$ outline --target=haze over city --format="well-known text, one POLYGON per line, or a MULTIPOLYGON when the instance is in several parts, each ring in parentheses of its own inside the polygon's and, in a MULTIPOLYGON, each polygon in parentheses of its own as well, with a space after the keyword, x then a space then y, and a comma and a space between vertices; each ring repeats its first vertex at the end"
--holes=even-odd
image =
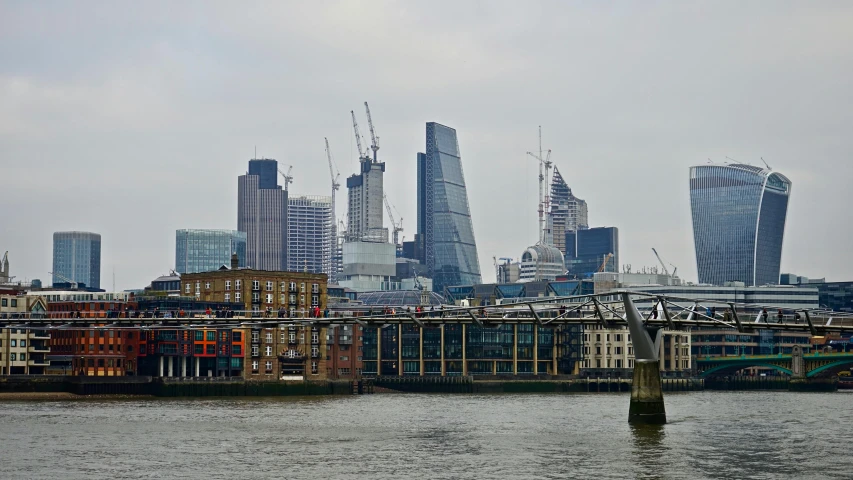
MULTIPOLYGON (((836 280, 848 280, 853 260, 846 252, 851 200, 849 166, 853 45, 850 3, 585 4, 556 2, 313 2, 309 4, 185 2, 0 3, 0 153, 4 175, 1 250, 8 250, 16 279, 50 278, 52 232, 83 229, 103 235, 102 288, 110 290, 113 270, 117 289, 141 288, 174 266, 176 228, 236 228, 237 178, 255 153, 294 167, 291 193, 317 195, 331 193, 323 140, 327 136, 342 178, 356 172, 358 163, 349 113, 369 100, 387 169, 385 190, 402 217, 406 241, 416 233, 415 157, 424 147, 424 122, 436 121, 457 129, 483 280, 493 281, 492 257, 517 257, 537 239, 537 164, 524 153, 537 148, 537 126, 543 126, 543 145, 575 194, 589 203, 589 225, 620 228, 620 264, 655 266, 652 246, 689 281, 697 280, 687 183, 689 166, 708 162, 766 163, 792 180, 781 271, 836 280)), ((338 194, 338 217, 346 213, 345 195, 338 194)))

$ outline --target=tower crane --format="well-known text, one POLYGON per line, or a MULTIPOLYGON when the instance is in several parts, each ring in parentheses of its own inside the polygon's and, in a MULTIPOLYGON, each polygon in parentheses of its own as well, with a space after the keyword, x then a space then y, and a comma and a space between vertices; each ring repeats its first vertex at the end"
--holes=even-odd
POLYGON ((351 113, 356 142, 359 155, 359 161, 363 162, 370 159, 365 152, 362 147, 361 137, 354 111, 351 111, 351 113))
POLYGON ((377 159, 377 153, 380 147, 378 143, 379 137, 376 136, 369 107, 366 101, 364 103, 372 142, 370 147, 373 151, 373 162, 379 161, 377 159))
POLYGON ((54 276, 55 276, 64 281, 69 283, 71 285, 71 289, 73 290, 77 290, 78 288, 78 283, 59 273, 49 272, 47 273, 54 276))
POLYGON ((335 171, 330 150, 328 139, 324 137, 325 143, 326 154, 329 166, 331 182, 332 192, 331 196, 332 200, 332 210, 331 208, 333 228, 335 227, 336 216, 335 215, 335 205, 336 191, 340 189, 340 185, 338 182, 339 172, 335 173, 335 171))
POLYGON ((293 176, 291 175, 293 167, 291 164, 288 169, 286 174, 281 168, 278 168, 279 173, 282 175, 285 181, 284 188, 285 191, 288 191, 288 185, 293 182, 293 176))
POLYGON ((613 253, 609 253, 607 254, 606 254, 602 263, 600 267, 598 268, 597 273, 600 273, 605 271, 607 264, 613 256, 613 253))
POLYGON ((541 127, 540 125, 539 130, 539 151, 538 155, 528 151, 527 155, 531 156, 539 161, 539 205, 538 209, 539 223, 539 244, 545 244, 545 232, 546 228, 545 215, 549 208, 550 202, 550 195, 545 192, 546 179, 549 183, 549 172, 553 164, 550 160, 551 150, 547 150, 547 154, 543 157, 541 127))
POLYGON ((665 264, 654 247, 652 247, 652 250, 662 267, 665 275, 669 276, 670 274, 665 264))
POLYGON ((399 245, 399 232, 403 231, 402 221, 403 221, 402 217, 399 218, 399 222, 395 222, 395 220, 392 211, 392 207, 388 199, 387 200, 387 195, 383 194, 384 201, 389 217, 389 219, 393 227, 393 241, 395 245, 399 245))

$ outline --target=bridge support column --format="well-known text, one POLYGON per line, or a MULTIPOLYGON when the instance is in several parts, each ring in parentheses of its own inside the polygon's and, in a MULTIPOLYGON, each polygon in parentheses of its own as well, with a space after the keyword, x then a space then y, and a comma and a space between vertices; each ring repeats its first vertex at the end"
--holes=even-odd
MULTIPOLYGON (((659 351, 644 324, 642 317, 627 292, 622 294, 626 318, 632 338, 635 353, 635 357, 629 413, 629 423, 660 424, 666 424, 666 417, 660 375, 659 359, 658 355, 659 351)), ((661 332, 657 331, 655 336, 659 337, 661 332)))

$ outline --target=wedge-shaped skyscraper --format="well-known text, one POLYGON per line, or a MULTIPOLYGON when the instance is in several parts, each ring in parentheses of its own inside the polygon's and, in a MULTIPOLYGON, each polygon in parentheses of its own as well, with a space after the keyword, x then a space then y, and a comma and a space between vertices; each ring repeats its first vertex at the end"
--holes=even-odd
POLYGON ((791 181, 781 174, 764 168, 742 164, 708 165, 690 167, 690 193, 695 247, 699 282, 717 285, 732 281, 744 282, 746 286, 756 286, 779 283, 781 255, 787 208, 791 189, 791 181))
POLYGON ((418 153, 417 185, 418 203, 418 236, 425 266, 432 276, 434 290, 441 293, 445 286, 481 284, 481 275, 458 142, 455 129, 434 122, 426 123, 426 153, 418 153))

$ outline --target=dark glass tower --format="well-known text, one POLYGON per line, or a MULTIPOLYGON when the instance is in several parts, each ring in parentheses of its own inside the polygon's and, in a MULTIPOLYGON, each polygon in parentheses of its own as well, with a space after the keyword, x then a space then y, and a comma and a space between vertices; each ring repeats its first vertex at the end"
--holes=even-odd
POLYGON ((570 274, 579 278, 585 278, 590 277, 597 272, 609 254, 611 255, 607 262, 603 271, 610 272, 617 272, 619 263, 618 229, 614 227, 599 227, 590 229, 565 232, 565 246, 566 250, 565 261, 567 270, 570 274))
POLYGON ((273 159, 253 159, 249 161, 248 175, 255 175, 259 177, 259 189, 281 189, 277 182, 278 176, 278 168, 277 161, 273 159))
POLYGON ((434 122, 426 123, 426 153, 418 153, 418 237, 425 266, 432 276, 434 291, 442 292, 446 286, 475 284, 481 282, 481 275, 458 143, 455 129, 434 122))
POLYGON ((271 159, 249 160, 249 174, 238 176, 238 231, 246 233, 246 266, 259 270, 282 271, 287 270, 287 224, 288 192, 277 184, 277 161, 271 159))
POLYGON ((788 201, 791 189, 791 180, 780 174, 763 168, 740 164, 718 165, 711 164, 690 167, 690 193, 695 247, 699 282, 718 285, 731 281, 740 281, 749 286, 779 283, 782 245, 788 201))

